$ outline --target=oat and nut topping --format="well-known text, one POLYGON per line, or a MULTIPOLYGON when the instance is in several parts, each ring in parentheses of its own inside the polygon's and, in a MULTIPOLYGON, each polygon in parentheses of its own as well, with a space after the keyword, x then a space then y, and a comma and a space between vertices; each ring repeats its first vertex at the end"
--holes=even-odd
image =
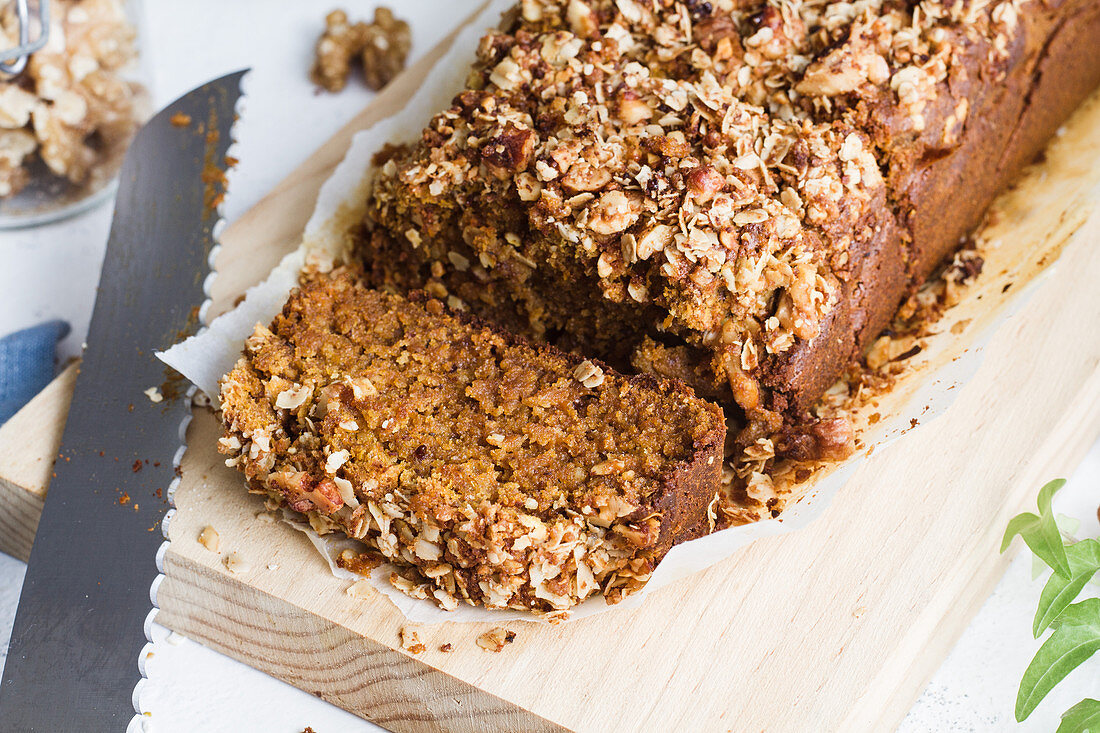
MULTIPOLYGON (((621 304, 634 305, 626 313, 657 313, 658 328, 713 354, 713 370, 747 411, 761 406, 754 383, 759 363, 817 335, 849 271, 848 257, 854 238, 865 237, 885 199, 883 175, 858 101, 887 101, 916 133, 925 128, 921 110, 947 77, 962 45, 983 40, 993 61, 1010 41, 1019 2, 892 2, 681 2, 629 0, 522 0, 515 22, 484 37, 466 90, 430 122, 420 145, 392 150, 375 183, 368 229, 415 232, 417 255, 431 262, 433 286, 445 294, 451 270, 468 271, 487 307, 508 296, 526 309, 533 333, 565 327, 598 344, 613 337, 621 304), (604 305, 589 305, 590 335, 539 288, 540 271, 555 269, 555 283, 591 276, 604 305)), ((967 109, 962 103, 944 135, 956 134, 967 109)))

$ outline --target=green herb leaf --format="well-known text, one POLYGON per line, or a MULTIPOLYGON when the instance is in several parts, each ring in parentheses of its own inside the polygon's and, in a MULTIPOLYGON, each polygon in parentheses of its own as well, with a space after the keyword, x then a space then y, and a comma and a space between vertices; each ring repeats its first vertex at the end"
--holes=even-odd
POLYGON ((1063 536, 1070 542, 1076 542, 1075 536, 1081 525, 1081 521, 1074 517, 1059 513, 1056 517, 1056 522, 1063 536))
POLYGON ((1057 729, 1056 733, 1100 733, 1100 701, 1094 699, 1086 698, 1066 711, 1061 717, 1062 721, 1057 729))
POLYGON ((1002 541, 1001 552, 1006 550, 1015 536, 1020 535, 1034 554, 1042 559, 1059 575, 1067 580, 1071 580, 1071 572, 1060 532, 1051 508, 1052 497, 1065 483, 1065 479, 1056 479, 1043 486, 1039 493, 1037 504, 1041 514, 1024 513, 1011 518, 1002 541))
POLYGON ((1057 574, 1051 576, 1043 590, 1033 624, 1033 634, 1037 639, 1065 609, 1069 606, 1100 568, 1100 541, 1093 539, 1087 539, 1065 547, 1072 577, 1068 580, 1057 574))
POLYGON ((1068 607, 1059 616, 1052 625, 1055 629, 1065 626, 1082 626, 1095 627, 1100 634, 1100 598, 1089 598, 1068 607))
POLYGON ((1043 486, 1040 490, 1037 500, 1037 504, 1041 515, 1053 517, 1051 506, 1053 497, 1066 483, 1066 479, 1054 479, 1043 486))
POLYGON ((1068 674, 1100 649, 1100 598, 1092 598, 1069 606, 1059 615, 1054 624, 1055 631, 1041 647, 1024 673, 1019 690, 1015 710, 1016 720, 1021 722, 1027 718, 1052 688, 1068 674))

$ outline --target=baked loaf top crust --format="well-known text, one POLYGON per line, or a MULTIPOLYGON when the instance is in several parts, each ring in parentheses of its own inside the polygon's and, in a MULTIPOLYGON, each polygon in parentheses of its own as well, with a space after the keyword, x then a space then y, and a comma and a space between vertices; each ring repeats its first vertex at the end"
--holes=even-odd
POLYGON ((351 272, 308 276, 269 328, 257 327, 239 364, 224 380, 221 393, 226 431, 219 447, 248 478, 251 487, 308 516, 318 531, 341 530, 364 541, 404 569, 397 585, 452 609, 459 601, 548 612, 563 611, 598 590, 613 599, 642 585, 669 547, 707 530, 707 508, 718 490, 725 422, 720 410, 698 398, 684 385, 647 376, 624 377, 601 365, 548 347, 534 348, 492 328, 446 312, 440 301, 415 302, 361 286, 351 272))
MULTIPOLYGON (((710 355, 712 381, 747 411, 786 408, 787 402, 764 404, 760 383, 798 391, 791 378, 761 379, 796 342, 811 342, 840 300, 851 300, 866 252, 858 248, 896 225, 883 173, 906 167, 913 140, 950 148, 967 121, 968 101, 945 93, 949 83, 974 74, 993 84, 1006 65, 1018 24, 1019 0, 996 2, 678 2, 630 0, 524 0, 503 28, 484 37, 466 90, 430 122, 419 145, 390 152, 373 189, 368 227, 376 238, 395 237, 411 248, 444 293, 487 313, 506 293, 526 310, 526 327, 537 336, 564 330, 578 343, 614 359, 623 339, 666 334, 710 355), (577 282, 606 301, 601 305, 558 303, 538 281, 577 282), (952 100, 948 114, 935 106, 945 98, 952 100)), ((791 402, 802 409, 810 401, 800 394, 791 402)))

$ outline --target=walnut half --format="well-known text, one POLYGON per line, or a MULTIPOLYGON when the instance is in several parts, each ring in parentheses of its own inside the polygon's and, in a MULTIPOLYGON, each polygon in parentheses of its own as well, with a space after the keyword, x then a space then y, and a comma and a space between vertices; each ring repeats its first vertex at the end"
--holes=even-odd
POLYGON ((325 18, 326 28, 316 45, 315 60, 310 74, 313 81, 330 92, 341 91, 346 84, 353 61, 360 60, 366 85, 377 92, 403 70, 411 44, 411 33, 408 23, 397 19, 389 8, 378 7, 371 23, 361 22, 351 23, 343 10, 333 10, 325 18))

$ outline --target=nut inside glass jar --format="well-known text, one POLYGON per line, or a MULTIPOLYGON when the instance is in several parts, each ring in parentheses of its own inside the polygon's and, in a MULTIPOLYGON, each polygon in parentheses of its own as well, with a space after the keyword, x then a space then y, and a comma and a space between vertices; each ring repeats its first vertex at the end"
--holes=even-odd
POLYGON ((138 3, 119 0, 0 0, 0 57, 28 41, 45 40, 21 65, 19 55, 0 59, 19 72, 5 73, 0 65, 0 228, 30 226, 51 221, 79 212, 110 196, 129 141, 152 110, 138 51, 138 3))

